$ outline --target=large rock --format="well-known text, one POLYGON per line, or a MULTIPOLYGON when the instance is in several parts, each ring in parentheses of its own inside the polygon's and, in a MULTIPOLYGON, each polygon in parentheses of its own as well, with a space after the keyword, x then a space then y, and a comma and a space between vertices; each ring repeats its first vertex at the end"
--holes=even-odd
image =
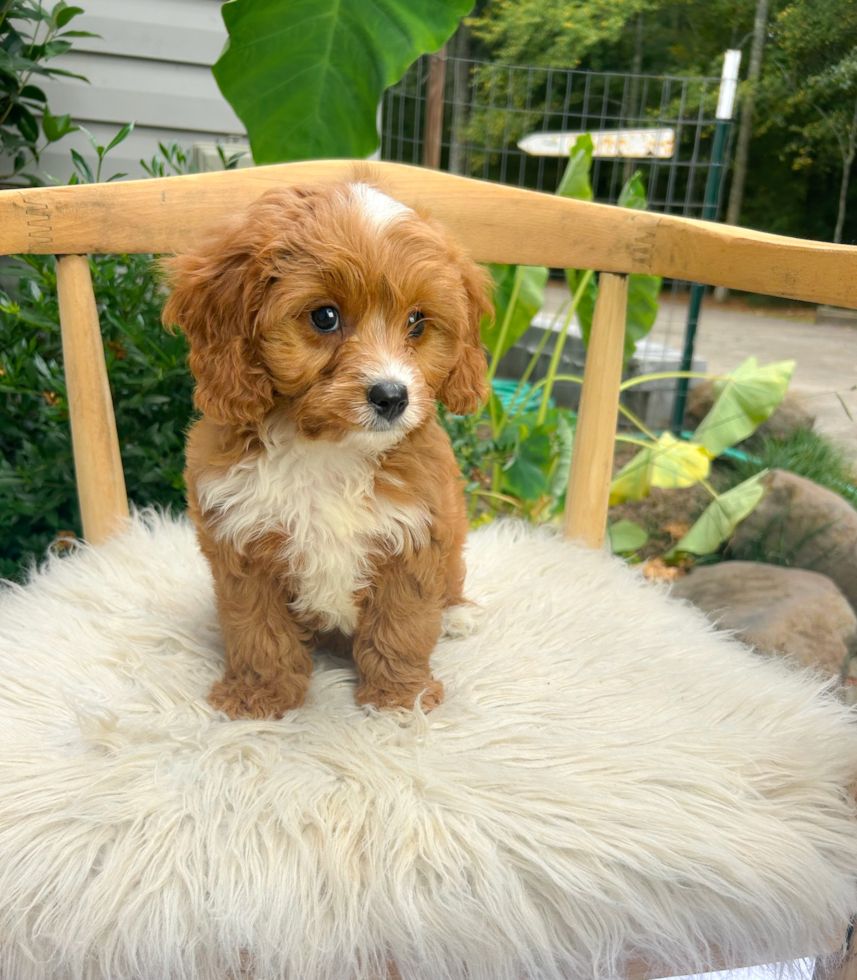
POLYGON ((857 510, 837 494, 807 479, 786 471, 772 470, 763 480, 767 494, 755 509, 737 528, 729 544, 738 557, 774 555, 785 564, 822 573, 834 581, 857 610, 857 510))
MULTIPOLYGON (((812 429, 815 423, 816 417, 810 410, 804 397, 799 392, 787 391, 781 403, 772 415, 758 427, 754 436, 768 436, 782 439, 799 430, 812 429)), ((689 393, 686 408, 686 424, 690 427, 697 426, 711 408, 714 402, 713 381, 707 380, 693 387, 689 393)))
POLYGON ((737 631, 742 639, 765 654, 785 654, 805 665, 820 666, 833 675, 841 676, 847 659, 857 644, 857 618, 848 602, 833 582, 817 572, 753 562, 729 561, 715 565, 696 567, 673 587, 673 595, 689 600, 704 611, 719 627, 737 631))

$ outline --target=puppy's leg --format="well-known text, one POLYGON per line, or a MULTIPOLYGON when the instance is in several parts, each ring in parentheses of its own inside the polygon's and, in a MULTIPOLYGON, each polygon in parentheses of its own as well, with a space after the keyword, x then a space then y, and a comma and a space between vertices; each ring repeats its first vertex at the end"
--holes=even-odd
POLYGON ((461 520, 452 527, 454 535, 449 555, 447 559, 442 621, 442 636, 449 638, 459 638, 474 634, 483 620, 483 611, 481 607, 466 599, 463 592, 466 571, 463 548, 466 538, 467 526, 465 521, 461 520))
POLYGON ((227 666, 224 678, 213 686, 208 698, 210 704, 233 718, 280 718, 285 712, 302 704, 308 689, 313 665, 306 632, 292 618, 288 609, 288 596, 280 584, 268 575, 235 575, 228 572, 217 579, 217 598, 227 657, 227 666))
POLYGON ((370 594, 365 599, 353 641, 353 655, 360 677, 355 699, 360 704, 371 704, 381 709, 402 707, 412 709, 418 697, 424 711, 429 711, 443 701, 443 685, 432 677, 429 660, 440 634, 442 598, 433 583, 422 581, 400 561, 392 560, 379 571, 370 594))

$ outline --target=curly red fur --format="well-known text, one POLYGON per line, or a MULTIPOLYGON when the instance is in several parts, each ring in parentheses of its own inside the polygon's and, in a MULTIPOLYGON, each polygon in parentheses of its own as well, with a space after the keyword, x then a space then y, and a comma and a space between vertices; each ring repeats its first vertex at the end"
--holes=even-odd
POLYGON ((418 698, 426 711, 442 701, 442 685, 431 676, 429 658, 440 634, 442 610, 463 603, 463 547, 468 526, 459 474, 449 441, 435 419, 435 398, 459 415, 474 411, 487 394, 479 321, 490 311, 486 276, 439 225, 360 184, 325 185, 268 192, 238 220, 193 251, 165 262, 173 290, 164 310, 165 323, 178 325, 189 337, 191 368, 197 380, 195 402, 202 415, 189 434, 186 473, 190 514, 213 572, 227 658, 226 675, 211 691, 210 702, 233 717, 276 717, 305 700, 312 670, 311 651, 319 645, 352 652, 358 671, 357 701, 382 707, 412 707, 418 698), (391 373, 406 379, 410 403, 399 421, 381 424, 367 406, 367 386, 391 373), (339 310, 340 328, 326 336, 312 326, 310 311, 327 304, 339 310), (424 314, 425 333, 411 337, 410 313, 424 314), (319 597, 330 593, 331 609, 319 597))

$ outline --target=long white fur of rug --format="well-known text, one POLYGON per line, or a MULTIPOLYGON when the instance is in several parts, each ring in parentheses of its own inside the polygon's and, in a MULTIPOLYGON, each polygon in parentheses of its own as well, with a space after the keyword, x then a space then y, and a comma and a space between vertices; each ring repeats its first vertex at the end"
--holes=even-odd
POLYGON ((762 962, 815 951, 857 910, 857 825, 850 790, 857 772, 857 736, 853 718, 816 677, 759 656, 709 627, 700 614, 646 585, 620 562, 519 526, 498 524, 471 535, 468 594, 485 607, 484 625, 475 637, 442 641, 434 657, 435 673, 446 683, 447 701, 433 713, 380 714, 354 706, 352 666, 320 656, 307 705, 278 722, 229 722, 209 708, 203 697, 223 665, 210 579, 187 523, 148 515, 108 545, 54 561, 25 588, 9 588, 0 601, 0 978, 16 980, 217 980, 241 974, 266 980, 367 980, 392 956, 407 980, 549 980, 614 977, 629 955, 675 964, 687 972, 707 967, 707 942, 730 958, 762 962))

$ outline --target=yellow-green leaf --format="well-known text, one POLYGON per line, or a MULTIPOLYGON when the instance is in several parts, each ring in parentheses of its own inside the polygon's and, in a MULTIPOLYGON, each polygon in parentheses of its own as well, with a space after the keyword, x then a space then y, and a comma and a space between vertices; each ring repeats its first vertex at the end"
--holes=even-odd
POLYGON ((591 201, 593 197, 593 192, 590 180, 590 174, 593 150, 593 141, 589 133, 583 133, 577 138, 569 155, 569 161, 556 192, 559 196, 581 200, 591 201))
POLYGON ((645 545, 648 539, 648 534, 645 529, 633 521, 622 519, 608 526, 608 535, 612 552, 618 554, 630 554, 637 551, 645 545))
POLYGON ((714 383, 715 402, 693 435, 693 441, 703 446, 712 457, 719 456, 722 452, 749 437, 778 407, 787 390, 795 364, 794 360, 778 362, 760 367, 755 357, 750 357, 727 377, 714 383))
POLYGON ((762 471, 713 500, 687 534, 667 553, 666 558, 672 558, 687 553, 699 555, 712 554, 731 535, 738 523, 750 514, 765 494, 765 488, 761 482, 767 471, 762 471))
POLYGON ((648 495, 652 487, 671 489, 691 486, 708 476, 711 459, 702 447, 693 443, 677 440, 671 433, 667 432, 659 437, 658 441, 643 449, 618 472, 611 485, 610 504, 614 505, 630 499, 637 500, 642 499, 648 495))

